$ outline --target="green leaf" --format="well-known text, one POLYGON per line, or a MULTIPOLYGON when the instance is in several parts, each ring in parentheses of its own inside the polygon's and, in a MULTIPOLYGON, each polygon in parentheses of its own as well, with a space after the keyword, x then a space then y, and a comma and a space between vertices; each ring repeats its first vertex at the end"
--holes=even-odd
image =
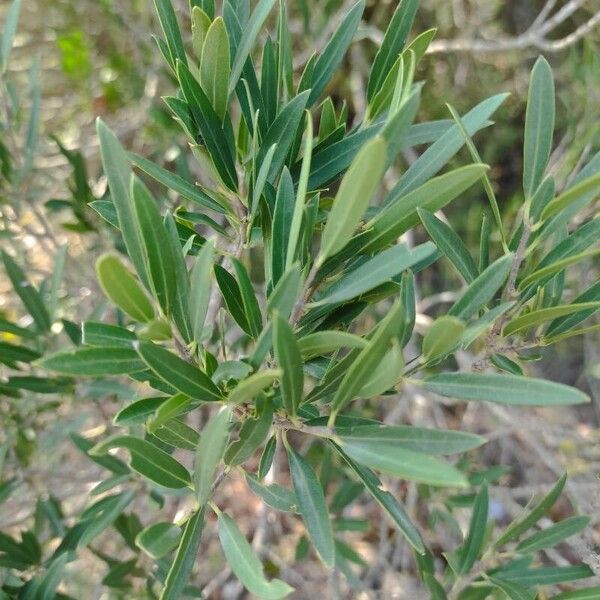
POLYGON ((115 254, 103 254, 96 263, 96 271, 98 280, 106 296, 119 308, 135 320, 141 322, 148 322, 154 318, 154 310, 145 293, 135 278, 115 254))
POLYGON ((140 230, 147 272, 149 276, 153 292, 165 314, 171 314, 177 289, 175 262, 170 242, 160 214, 153 198, 149 191, 137 177, 132 176, 131 185, 131 196, 133 200, 134 210, 140 230))
POLYGON ((194 119, 200 130, 201 135, 215 167, 224 184, 234 192, 238 189, 237 174, 234 162, 233 149, 229 146, 228 137, 221 124, 221 120, 213 108, 205 93, 198 82, 184 63, 180 62, 177 66, 177 73, 185 99, 189 106, 194 119))
POLYGON ((430 241, 413 248, 409 248, 403 244, 399 244, 381 252, 365 262, 354 270, 347 273, 339 279, 324 292, 324 297, 319 298, 311 305, 315 306, 346 301, 361 295, 390 280, 404 271, 423 261, 427 260, 437 253, 435 247, 430 241))
POLYGON ((513 521, 500 536, 493 545, 499 547, 508 542, 518 537, 527 531, 541 519, 550 509, 554 505, 561 494, 564 488, 567 476, 565 472, 546 496, 540 500, 536 506, 523 518, 513 521))
POLYGON ((156 376, 182 393, 193 399, 205 402, 223 400, 221 393, 207 375, 197 367, 183 360, 168 350, 149 342, 141 342, 137 349, 140 356, 144 362, 156 376))
POLYGON ((147 527, 138 533, 135 539, 135 544, 149 556, 156 560, 162 558, 178 546, 181 538, 181 529, 172 523, 168 522, 158 522, 147 527))
POLYGON ((277 285, 282 276, 286 271, 287 251, 288 242, 294 213, 294 190, 293 181, 288 169, 284 168, 278 185, 272 225, 271 275, 273 285, 277 285))
POLYGON ((341 438, 340 445, 344 451, 355 461, 376 470, 385 472, 401 478, 429 484, 435 486, 451 486, 466 487, 468 484, 464 474, 447 463, 426 454, 414 452, 397 446, 391 453, 389 443, 382 443, 375 439, 363 439, 359 441, 345 439, 341 438))
POLYGON ((298 340, 298 347, 302 356, 305 360, 336 351, 342 348, 364 348, 368 341, 356 335, 340 331, 320 331, 306 336, 298 340))
POLYGON ((204 508, 201 508, 189 518, 186 524, 174 559, 168 572, 165 582, 165 586, 160 596, 160 600, 178 600, 188 582, 188 580, 197 557, 204 524, 204 508))
POLYGON ((289 512, 293 513, 297 512, 297 499, 295 493, 291 490, 283 487, 277 484, 265 485, 261 484, 257 478, 250 473, 245 473, 246 481, 251 490, 262 499, 268 505, 277 510, 284 512, 289 512))
POLYGON ((195 261, 191 274, 190 295, 189 306, 191 323, 194 334, 194 340, 199 346, 203 338, 203 331, 210 298, 211 288, 212 263, 214 251, 212 243, 207 241, 203 246, 195 261))
POLYGON ((493 298, 496 293, 504 283, 508 276, 512 266, 513 260, 513 255, 509 254, 501 257, 489 266, 472 282, 464 293, 449 310, 448 314, 456 317, 465 321, 473 316, 493 298))
POLYGON ((378 396, 395 387, 402 378, 404 370, 404 359, 402 350, 395 339, 391 348, 369 375, 365 378, 364 382, 357 395, 363 398, 372 398, 378 396))
POLYGON ((263 566, 254 553, 251 546, 238 528, 234 520, 224 513, 220 513, 218 520, 218 533, 221 545, 228 564, 246 589, 255 595, 266 600, 278 600, 285 597, 295 590, 281 580, 275 579, 268 581, 264 578, 263 566))
MULTIPOLYGON (((600 172, 575 184, 548 203, 542 212, 541 219, 543 221, 552 218, 560 212, 582 200, 587 204, 591 202, 596 197, 600 190, 600 172)), ((578 209, 581 210, 582 206, 578 204, 578 209)))
POLYGON ((547 61, 542 57, 538 57, 531 74, 529 89, 525 122, 524 145, 523 186, 526 199, 531 198, 538 188, 542 180, 550 155, 554 127, 555 109, 554 81, 551 69, 547 61))
POLYGON ((292 483, 297 500, 298 510, 302 517, 308 533, 319 556, 325 565, 330 568, 334 565, 335 553, 333 531, 322 487, 314 472, 307 461, 292 448, 286 445, 292 483))
POLYGON ((554 585, 586 578, 593 577, 594 573, 588 565, 581 564, 561 567, 544 567, 514 571, 506 571, 499 573, 504 579, 526 586, 545 585, 554 585))
POLYGON ((536 592, 532 591, 521 585, 495 577, 489 577, 489 581, 505 593, 510 600, 535 600, 536 592))
POLYGON ((245 420, 239 432, 239 438, 227 448, 224 459, 226 464, 230 466, 235 466, 243 463, 251 457, 256 450, 265 440, 271 428, 273 417, 273 407, 270 400, 266 400, 257 417, 245 420))
POLYGON ((282 168, 294 141, 308 98, 308 90, 294 97, 281 111, 269 129, 262 143, 257 159, 257 164, 262 164, 266 155, 272 146, 276 144, 277 150, 272 159, 268 174, 268 180, 273 181, 282 168))
POLYGON ((536 552, 543 549, 553 547, 569 537, 578 533, 588 525, 590 520, 587 516, 574 516, 563 520, 534 534, 520 542, 516 547, 516 551, 524 553, 536 552))
POLYGON ((39 361, 39 365, 46 369, 69 375, 88 376, 94 376, 117 375, 135 373, 144 369, 145 365, 133 348, 113 347, 102 347, 100 348, 83 348, 52 354, 39 361))
POLYGON ((438 248, 450 261, 462 276, 467 283, 472 283, 478 275, 478 269, 468 249, 462 240, 451 227, 426 210, 418 208, 417 211, 420 218, 431 238, 438 248))
POLYGON ((235 53, 229 81, 229 95, 235 90, 253 45, 268 15, 275 4, 275 0, 259 0, 251 16, 249 21, 243 29, 242 37, 239 42, 235 53))
POLYGON ((175 448, 180 448, 193 451, 196 449, 200 438, 199 434, 180 419, 176 418, 168 421, 163 425, 153 431, 153 435, 165 443, 175 448))
POLYGON ((310 106, 316 102, 341 63, 352 40, 359 24, 365 7, 365 0, 359 0, 349 9, 347 14, 344 19, 338 27, 321 54, 315 62, 311 85, 311 90, 308 104, 310 106))
POLYGON ((220 265, 214 265, 214 272, 217 283, 224 299, 228 310, 231 315, 242 330, 252 337, 252 331, 250 327, 244 306, 242 295, 238 284, 235 278, 224 268, 220 265))
POLYGON ((283 318, 289 318, 300 293, 300 286, 302 274, 297 262, 292 267, 285 272, 269 296, 267 303, 267 311, 270 315, 277 311, 283 318))
MULTIPOLYGON (((399 201, 402 197, 423 184, 436 174, 465 144, 465 140, 459 127, 455 124, 450 127, 410 166, 384 200, 384 205, 392 204, 399 201)), ((491 115, 496 111, 509 94, 498 94, 483 101, 461 118, 462 123, 469 136, 471 136, 486 125, 491 115)), ((434 213, 437 209, 426 208, 434 213)))
POLYGON ((227 31, 222 17, 217 17, 212 23, 207 31, 202 50, 200 64, 200 82, 214 109, 222 121, 227 110, 228 100, 228 89, 230 69, 230 46, 227 31))
POLYGON ((380 89, 385 79, 403 48, 413 23, 418 5, 418 0, 402 0, 398 5, 390 22, 381 46, 376 55, 369 78, 367 89, 367 96, 370 101, 380 89))
POLYGON ((458 551, 459 559, 459 574, 465 574, 469 572, 475 563, 480 557, 483 550, 488 516, 489 505, 487 485, 484 484, 480 489, 475 498, 474 502, 467 536, 462 546, 458 551))
POLYGON ((282 378, 284 372, 280 369, 264 369, 239 382, 237 386, 232 390, 227 399, 227 402, 234 405, 252 400, 257 394, 266 388, 271 386, 276 380, 282 378))
POLYGON ((335 430, 335 434, 342 442, 371 443, 387 448, 386 453, 392 453, 397 448, 428 454, 446 454, 461 453, 480 446, 486 442, 485 438, 465 432, 414 427, 415 426, 387 426, 366 420, 363 422, 359 421, 348 426, 338 425, 335 430))
POLYGON ((29 281, 22 270, 12 258, 12 257, 3 250, 2 257, 6 272, 12 284, 14 290, 33 319, 38 330, 44 333, 49 331, 51 326, 51 320, 49 312, 38 291, 29 281))
POLYGON ((229 428, 232 411, 231 407, 223 407, 207 422, 202 431, 195 458, 193 481, 198 501, 202 507, 210 498, 214 481, 214 473, 223 456, 229 435, 229 428))
POLYGON ((171 60, 170 65, 174 70, 177 60, 187 63, 186 55, 181 35, 174 10, 170 0, 154 0, 161 27, 164 33, 171 60))
POLYGON ((600 309, 600 302, 590 302, 588 303, 561 305, 533 311, 520 316, 510 321, 503 329, 503 335, 506 336, 531 328, 547 321, 582 311, 586 310, 590 310, 594 311, 600 309))
POLYGON ((296 196, 293 213, 290 225, 289 237, 287 247, 285 268, 289 269, 295 260, 297 253, 297 246, 302 224, 302 217, 304 212, 305 202, 313 148, 313 130, 312 117, 309 111, 305 111, 306 123, 305 143, 301 169, 296 196))
POLYGON ((153 397, 136 400, 118 412, 113 419, 114 425, 128 426, 130 425, 144 423, 148 417, 152 415, 161 404, 167 400, 166 396, 153 397))
POLYGON ((100 143, 100 150, 104 171, 108 180, 111 200, 117 214, 118 224, 128 253, 141 280, 146 284, 148 280, 144 259, 144 250, 134 211, 134 207, 130 197, 131 170, 128 165, 127 154, 114 134, 101 119, 97 119, 96 127, 100 143))
POLYGON ((243 264, 237 258, 232 258, 232 263, 236 272, 243 308, 247 321, 250 334, 254 339, 257 339, 263 327, 261 313, 256 294, 247 271, 243 264))
POLYGON ((487 330, 495 321, 499 317, 504 314, 516 304, 513 302, 505 302, 489 310, 480 318, 467 327, 463 335, 461 343, 465 349, 487 330))
MULTIPOLYGON (((570 330, 586 319, 594 313, 596 309, 592 309, 579 312, 566 317, 561 317, 551 322, 545 334, 547 336, 556 336, 570 330)), ((573 304, 578 304, 590 302, 600 301, 600 280, 573 300, 573 304)))
POLYGON ((423 382, 423 386, 426 390, 443 396, 466 400, 475 400, 492 402, 511 405, 534 406, 552 406, 577 404, 589 402, 589 397, 582 392, 572 387, 549 381, 522 376, 493 374, 463 373, 442 373, 428 378, 423 382))
POLYGON ((388 314, 380 323, 375 333, 366 347, 359 352, 338 386, 331 404, 332 409, 330 425, 332 425, 338 412, 359 392, 365 380, 371 373, 387 352, 390 340, 397 335, 402 315, 402 306, 397 302, 390 310, 388 314))
POLYGON ((5 15, 5 21, 4 28, 0 37, 0 73, 6 72, 13 43, 17 28, 21 6, 21 0, 13 0, 5 15))
POLYGON ((192 404, 192 400, 182 393, 178 393, 161 403, 154 414, 154 416, 148 424, 148 431, 154 434, 157 429, 172 419, 187 411, 188 407, 192 404))
POLYGON ((423 358, 425 362, 442 357, 455 349, 459 343, 465 331, 465 325, 463 321, 451 316, 445 315, 435 320, 428 330, 423 340, 422 348, 423 358))
POLYGON ((212 21, 209 15, 199 6, 193 6, 191 14, 192 44, 194 53, 198 61, 201 61, 203 44, 207 33, 212 21))
POLYGON ((362 481, 369 492, 385 511, 395 524, 410 544, 418 554, 426 554, 425 546, 421 536, 418 530, 412 522, 402 506, 389 491, 383 489, 381 482, 373 472, 351 460, 349 456, 343 452, 339 446, 330 441, 332 445, 358 477, 362 481))
POLYGON ((126 435, 115 435, 96 445, 90 450, 91 454, 100 455, 107 454, 112 448, 124 448, 131 454, 130 467, 151 481, 164 487, 175 489, 191 486, 190 474, 184 466, 164 451, 145 440, 126 435))
POLYGON ((277 446, 277 439, 276 435, 272 435, 266 444, 260 459, 258 468, 257 473, 259 479, 264 479, 264 478, 270 470, 272 465, 275 453, 277 446))
POLYGON ((133 343, 137 338, 133 332, 123 327, 98 322, 86 321, 82 324, 82 345, 106 347, 122 347, 132 349, 133 343))
POLYGON ((304 379, 302 358, 294 332, 282 315, 276 314, 273 321, 273 344, 276 360, 283 372, 281 379, 281 388, 283 403, 289 415, 294 418, 302 400, 304 379))
POLYGON ((398 237, 417 224, 419 220, 417 209, 424 208, 431 212, 439 210, 462 193, 477 181, 488 166, 475 164, 462 167, 428 181, 419 187, 401 196, 401 201, 393 202, 386 206, 365 226, 366 234, 366 242, 363 252, 373 251, 394 242, 398 237))
POLYGON ((221 204, 206 193, 204 189, 187 181, 178 175, 134 153, 131 152, 126 155, 133 164, 169 190, 173 190, 182 197, 193 202, 201 206, 222 214, 226 214, 226 210, 221 204))
POLYGON ((600 595, 600 586, 594 586, 594 587, 564 592, 552 597, 552 600, 596 600, 600 595))
POLYGON ((316 265, 322 265, 326 259, 339 251, 346 245, 363 216, 374 193, 377 188, 384 173, 386 157, 386 142, 381 138, 377 137, 365 144, 353 161, 349 169, 343 178, 335 198, 322 235, 320 253, 316 261, 316 265))

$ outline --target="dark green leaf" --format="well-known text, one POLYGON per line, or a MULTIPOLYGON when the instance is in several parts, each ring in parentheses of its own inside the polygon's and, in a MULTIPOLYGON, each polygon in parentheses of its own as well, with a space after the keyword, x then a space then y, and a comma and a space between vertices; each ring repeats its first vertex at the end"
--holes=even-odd
POLYGON ((132 348, 114 347, 103 347, 101 348, 84 348, 53 354, 41 360, 39 364, 46 369, 69 375, 88 376, 96 376, 129 374, 141 371, 145 368, 145 364, 139 357, 136 351, 132 348))
POLYGON ((291 417, 295 416, 303 396, 303 385, 304 379, 302 358, 295 335, 285 319, 280 315, 276 313, 273 323, 273 345, 277 362, 283 371, 281 378, 281 385, 283 402, 287 412, 291 417))

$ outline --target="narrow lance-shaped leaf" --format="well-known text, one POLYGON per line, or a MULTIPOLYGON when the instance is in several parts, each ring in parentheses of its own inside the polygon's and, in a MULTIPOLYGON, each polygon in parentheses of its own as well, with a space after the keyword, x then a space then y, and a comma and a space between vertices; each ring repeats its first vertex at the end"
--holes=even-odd
POLYGON ((262 316, 254 288, 251 281, 248 273, 244 265, 237 258, 233 258, 232 261, 237 277, 243 306, 247 321, 250 334, 254 339, 258 338, 262 329, 262 316))
POLYGON ((531 198, 541 183, 550 155, 554 125, 555 102, 554 95, 554 83, 551 69, 548 63, 543 57, 539 57, 532 70, 529 88, 525 124, 523 179, 523 190, 527 199, 531 198))
POLYGON ((229 424, 231 416, 231 407, 224 407, 211 418, 204 427, 201 433, 200 441, 197 448, 194 469, 193 482, 199 504, 204 505, 210 498, 216 469, 224 453, 229 435, 229 424))
POLYGON ((154 0, 157 13, 159 18, 160 24, 165 36, 171 60, 170 63, 172 68, 174 68, 177 60, 187 63, 187 59, 181 35, 174 10, 170 0, 154 0))
POLYGON ((116 435, 96 445, 90 452, 101 455, 114 448, 123 448, 129 451, 131 458, 130 464, 131 468, 157 484, 170 488, 177 489, 187 487, 191 484, 191 479, 188 471, 184 466, 167 453, 145 440, 126 435, 116 435))
POLYGON ((218 401, 223 399, 219 390, 206 374, 197 367, 183 360, 168 350, 149 342, 142 342, 137 345, 137 351, 142 359, 155 375, 179 391, 193 399, 203 401, 218 401))
POLYGON ((462 574, 468 573, 482 553, 487 524, 489 504, 487 487, 484 483, 476 497, 474 503, 468 533, 463 545, 459 551, 459 572, 462 574))
POLYGON ((240 327, 244 331, 249 335, 254 335, 250 327, 245 309, 241 291, 235 278, 224 268, 220 265, 214 265, 214 271, 215 277, 224 299, 227 309, 236 322, 240 327))
POLYGON ((435 320, 428 330, 423 340, 422 350, 424 360, 427 361, 441 357, 455 349, 459 344, 465 329, 465 325, 463 321, 452 316, 446 315, 435 320))
POLYGON ((402 506, 390 492, 384 489, 381 483, 374 473, 353 461, 338 445, 331 441, 332 445, 358 477, 362 481, 369 492, 386 512, 416 552, 420 554, 425 554, 425 545, 419 532, 402 506))
POLYGON ((304 376, 303 371, 303 361, 294 332, 281 315, 275 314, 273 324, 273 345, 277 362, 283 372, 281 379, 281 386, 283 402, 287 412, 290 416, 294 417, 302 400, 304 376))
POLYGON ((12 257, 2 250, 2 259, 8 276, 13 286, 13 288, 32 317, 37 327, 40 332, 46 332, 50 330, 51 322, 50 314, 37 289, 28 280, 22 270, 12 258, 12 257))
POLYGON ((546 406, 578 404, 588 402, 589 398, 586 394, 572 387, 549 381, 522 376, 512 375, 465 373, 443 373, 431 377, 425 380, 422 385, 426 390, 448 397, 466 400, 488 401, 502 404, 532 406, 546 406))
POLYGON ((536 552, 543 549, 552 547, 558 544, 564 540, 578 533, 588 525, 590 520, 587 516, 575 516, 564 519, 557 523, 538 532, 523 540, 516 546, 516 551, 525 553, 536 552))
POLYGON ((191 274, 189 307, 190 311, 190 319, 195 341, 199 345, 203 337, 203 331, 210 298, 211 289, 212 263, 214 248, 211 242, 207 241, 204 245, 196 258, 191 274))
POLYGON ((346 245, 363 216, 374 193, 379 184, 384 172, 386 156, 386 142, 381 138, 377 137, 366 144, 353 161, 341 184, 335 199, 322 235, 320 252, 315 264, 322 265, 325 260, 340 250, 346 245))
POLYGON ((592 201, 600 192, 600 172, 583 180, 570 187, 565 191, 548 203, 542 212, 541 219, 542 221, 550 219, 562 211, 578 203, 583 200, 586 204, 592 201))
POLYGON ((275 381, 283 376, 283 371, 280 369, 263 369, 238 383, 229 395, 227 401, 232 404, 240 404, 252 399, 260 392, 266 388, 271 386, 275 381))
POLYGON ((220 513, 218 520, 218 533, 220 542, 228 564, 242 584, 253 594, 266 600, 278 600, 285 597, 294 591, 290 586, 281 580, 275 579, 268 582, 265 578, 262 564, 255 554, 252 548, 237 526, 234 520, 224 513, 220 513))
POLYGON ((100 348, 83 348, 49 355, 40 361, 39 365, 46 369, 68 375, 87 376, 94 376, 117 375, 135 373, 144 369, 145 365, 133 348, 115 347, 102 347, 100 348))
POLYGON ((322 488, 320 483, 308 462, 288 445, 287 450, 288 459, 292 481, 298 504, 298 509, 303 519, 310 537, 320 558, 327 567, 332 567, 334 563, 335 551, 332 527, 322 488))
POLYGON ((177 290, 175 260, 170 242, 160 214, 153 198, 148 190, 137 177, 132 176, 131 185, 131 196, 133 200, 134 211, 140 231, 147 272, 149 276, 153 292, 165 314, 171 314, 177 290))
POLYGON ((200 82, 218 116, 223 119, 227 110, 228 98, 228 89, 230 69, 230 47, 226 28, 222 17, 217 17, 212 23, 207 31, 202 50, 200 64, 200 82))
POLYGON ((143 550, 147 555, 156 560, 163 557, 179 545, 181 534, 181 529, 172 523, 166 522, 158 522, 147 527, 138 533, 135 539, 136 546, 143 550))
POLYGON ((96 123, 100 146, 100 151, 105 174, 107 178, 112 202, 116 210, 119 226, 126 248, 138 275, 145 285, 149 282, 144 260, 143 246, 134 212, 134 208, 130 198, 131 170, 128 165, 127 154, 114 134, 100 118, 96 123))
POLYGON ((198 554, 204 523, 204 517, 205 509, 202 507, 189 518, 186 524, 174 559, 171 565, 166 578, 164 587, 159 600, 177 600, 181 595, 187 583, 198 554))
POLYGON ((467 320, 474 315, 491 300, 507 278, 511 269, 514 255, 510 254, 502 257, 497 260, 488 267, 473 281, 464 293, 449 310, 448 314, 463 320, 467 320))
POLYGON ((418 5, 418 0, 401 0, 396 9, 384 37, 382 44, 375 57, 369 78, 367 89, 367 95, 369 102, 380 88, 396 59, 402 50, 413 23, 418 5))

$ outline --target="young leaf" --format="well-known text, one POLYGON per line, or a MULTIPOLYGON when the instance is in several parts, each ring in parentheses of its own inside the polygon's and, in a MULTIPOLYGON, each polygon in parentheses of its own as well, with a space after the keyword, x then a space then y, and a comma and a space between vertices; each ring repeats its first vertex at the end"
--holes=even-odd
POLYGON ((220 542, 228 564, 242 584, 253 594, 266 600, 278 600, 285 597, 295 590, 281 580, 275 579, 268 581, 264 578, 263 566, 250 545, 237 526, 234 520, 224 513, 220 513, 218 520, 218 533, 220 542))
POLYGON ((332 527, 322 488, 314 472, 306 460, 293 449, 287 445, 287 454, 294 491, 297 499, 298 509, 304 521, 309 535, 320 558, 327 567, 331 568, 334 563, 335 553, 332 527))
POLYGON ((372 398, 378 396, 395 387, 402 378, 404 370, 404 359, 402 350, 395 339, 391 348, 365 380, 357 395, 358 397, 367 398, 372 398))
POLYGON ((527 553, 536 552, 543 549, 553 547, 569 537, 578 533, 587 526, 590 520, 587 516, 574 516, 563 520, 530 536, 519 543, 516 548, 517 552, 527 553))
POLYGON ((273 324, 273 345, 277 362, 283 371, 281 378, 282 399, 286 410, 291 417, 295 416, 302 400, 304 379, 302 358, 294 332, 281 315, 275 314, 273 324))
POLYGON ((469 285, 478 275, 478 268, 469 251, 462 240, 451 227, 426 210, 419 208, 417 211, 420 218, 431 238, 438 248, 450 261, 462 276, 469 285))
POLYGON ((192 400, 183 394, 179 393, 161 403, 155 413, 153 418, 148 423, 148 431, 151 433, 155 433, 157 429, 172 419, 187 411, 189 406, 192 404, 192 400))
POLYGON ((169 239, 160 214, 153 198, 148 190, 137 177, 132 176, 131 185, 131 195, 138 224, 144 252, 144 258, 152 289, 164 313, 170 315, 174 304, 177 287, 175 261, 169 239))
POLYGON ((51 321, 49 312, 38 291, 29 281, 21 269, 9 254, 2 250, 2 258, 7 274, 12 284, 14 290, 33 319, 39 331, 43 333, 50 331, 51 321))
POLYGON ((232 412, 230 407, 224 407, 211 418, 204 427, 201 433, 200 441, 197 448, 194 466, 193 484, 199 504, 203 506, 210 498, 214 481, 214 473, 223 456, 229 435, 229 426, 232 412))
POLYGON ((466 400, 475 400, 492 402, 511 405, 534 406, 553 406, 578 404, 588 402, 589 398, 586 394, 572 387, 549 381, 522 376, 478 373, 442 373, 426 379, 423 383, 423 387, 429 391, 443 396, 466 400))
POLYGON ((227 31, 222 17, 217 17, 210 26, 206 34, 201 54, 200 67, 200 82, 214 109, 222 121, 227 110, 228 98, 228 89, 230 69, 230 46, 227 31))
POLYGON ((356 463, 346 454, 342 450, 338 445, 331 441, 331 444, 342 457, 351 469, 358 477, 362 481, 369 492, 385 511, 417 553, 423 555, 426 551, 424 543, 418 530, 412 522, 402 506, 389 491, 385 490, 376 475, 368 469, 356 463))
POLYGON ((126 435, 117 435, 95 445, 90 451, 91 454, 102 455, 114 448, 124 448, 131 454, 130 467, 151 481, 166 488, 178 489, 191 486, 190 474, 184 466, 164 451, 145 440, 126 435))
POLYGON ((424 361, 428 361, 439 358, 452 351, 459 343, 465 330, 465 324, 461 320, 451 316, 446 315, 435 320, 428 330, 423 340, 422 349, 424 361))
POLYGON ((456 317, 464 321, 469 319, 491 300, 507 278, 511 269, 513 261, 513 255, 509 254, 501 257, 484 270, 470 285, 464 293, 449 310, 448 314, 456 317))
POLYGON ((192 46, 195 55, 198 61, 200 62, 202 58, 202 50, 205 38, 212 22, 211 17, 199 6, 193 6, 191 13, 192 46))
POLYGON ((526 199, 530 199, 538 188, 543 178, 550 154, 554 127, 555 100, 553 75, 549 63, 542 57, 538 57, 531 74, 528 96, 525 124, 523 178, 523 188, 526 199))
POLYGON ((305 336, 298 341, 298 347, 303 358, 307 359, 336 351, 343 347, 348 348, 364 348, 367 344, 367 340, 353 334, 339 331, 320 331, 305 336))
POLYGON ((52 354, 39 361, 39 365, 49 370, 69 375, 86 376, 99 376, 129 374, 141 371, 145 368, 145 364, 139 357, 133 348, 113 347, 104 347, 100 348, 84 348, 52 354))
POLYGON ((204 524, 204 515, 205 509, 202 507, 190 517, 186 524, 174 559, 168 572, 165 582, 165 586, 160 596, 160 600, 175 600, 179 599, 187 583, 197 556, 204 524))
POLYGON ((363 216, 374 193, 379 184, 384 172, 386 156, 386 142, 378 137, 365 144, 353 161, 342 181, 330 212, 322 236, 320 253, 315 264, 322 265, 325 259, 336 253, 346 245, 363 216))
POLYGON ((168 350, 149 342, 141 342, 137 349, 140 357, 156 376, 182 393, 193 399, 205 402, 224 400, 219 390, 206 374, 197 367, 183 360, 168 350))
POLYGON ((264 389, 272 385, 275 381, 283 377, 283 371, 279 369, 265 369, 256 373, 241 381, 232 391, 229 395, 227 402, 234 405, 242 403, 251 400, 260 392, 264 389))
MULTIPOLYGON (((100 144, 100 150, 103 167, 108 181, 112 203, 116 211, 119 228, 129 255, 137 273, 144 284, 148 283, 148 277, 145 266, 143 246, 134 212, 134 208, 130 198, 131 170, 128 165, 127 154, 114 134, 101 119, 97 119, 96 126, 100 144)), ((167 2, 170 0, 161 0, 167 2)))
POLYGON ((117 256, 110 254, 103 254, 96 263, 96 271, 98 280, 106 296, 119 308, 135 320, 141 322, 148 322, 154 318, 154 310, 144 291, 129 270, 125 267, 117 256))
POLYGON ((165 556, 180 544, 181 533, 181 529, 172 523, 168 522, 158 522, 147 527, 138 533, 135 539, 135 544, 153 559, 157 560, 165 556))

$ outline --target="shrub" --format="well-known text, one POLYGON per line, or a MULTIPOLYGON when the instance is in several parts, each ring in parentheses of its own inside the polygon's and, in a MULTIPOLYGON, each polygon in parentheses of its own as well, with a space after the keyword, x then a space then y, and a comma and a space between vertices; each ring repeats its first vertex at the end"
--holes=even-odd
MULTIPOLYGON (((588 565, 548 566, 538 554, 586 528, 588 517, 573 516, 536 531, 535 527, 562 494, 565 477, 519 519, 499 529, 489 517, 488 485, 502 477, 504 469, 474 470, 465 454, 487 441, 471 432, 386 424, 383 410, 402 399, 402 388, 418 387, 434 403, 438 397, 532 407, 580 404, 589 398, 576 388, 525 375, 523 365, 545 347, 593 328, 580 325, 600 307, 600 283, 580 293, 567 285, 567 267, 593 257, 600 224, 590 207, 600 188, 600 154, 595 155, 559 194, 546 170, 552 144, 554 113, 553 75, 542 57, 531 72, 524 137, 523 204, 515 224, 503 217, 472 137, 487 126, 507 95, 493 95, 462 116, 449 106, 450 119, 415 124, 422 84, 414 82, 415 70, 434 34, 429 30, 406 43, 417 6, 416 0, 400 2, 372 66, 367 86, 366 111, 351 124, 347 106, 327 96, 328 85, 342 61, 361 21, 365 1, 357 1, 321 52, 310 57, 299 78, 295 78, 285 2, 280 2, 275 35, 264 40, 256 70, 253 50, 276 1, 260 0, 249 15, 246 3, 226 0, 220 17, 210 0, 192 2, 192 41, 185 46, 170 0, 155 0, 164 37, 156 39, 177 89, 164 100, 183 130, 202 173, 202 185, 125 150, 102 120, 97 130, 110 196, 90 204, 121 235, 123 252, 107 252, 97 262, 98 282, 117 314, 115 322, 87 321, 71 331, 72 347, 54 354, 47 292, 30 284, 13 257, 2 254, 7 274, 32 319, 32 326, 2 325, 24 344, 1 344, 1 360, 10 370, 29 363, 31 374, 11 376, 1 392, 14 397, 22 390, 67 388, 89 378, 128 376, 144 391, 114 417, 114 433, 96 444, 74 435, 74 444, 108 472, 78 520, 66 528, 58 507, 47 498, 39 510, 52 529, 23 532, 21 541, 4 533, 0 537, 0 564, 10 571, 3 586, 5 597, 53 598, 65 566, 87 547, 110 567, 103 584, 118 589, 132 585, 132 578, 145 578, 147 596, 165 599, 199 595, 191 577, 207 520, 216 518, 219 541, 230 569, 250 592, 262 598, 281 598, 292 592, 281 560, 267 548, 269 573, 215 491, 235 476, 268 506, 303 522, 305 533, 296 550, 299 558, 312 548, 326 569, 337 569, 359 590, 361 584, 351 566, 365 561, 344 539, 344 532, 369 528, 367 520, 348 518, 346 508, 373 499, 413 551, 415 570, 432 598, 533 598, 540 586, 554 586, 592 576, 588 565), (461 282, 454 302, 421 334, 414 332, 418 278, 437 260, 454 269, 461 282), (483 221, 478 260, 439 212, 474 185, 485 190, 492 219, 483 221), (456 524, 455 507, 470 508, 470 525, 457 547, 431 548, 436 521, 456 524), (418 484, 419 522, 380 481, 379 474, 418 484), (111 525, 120 533, 133 558, 121 560, 98 550, 91 543, 111 525), (384 193, 382 181, 404 149, 425 144, 429 146, 384 193), (473 347, 478 358, 471 370, 456 370, 456 354, 473 347), (473 162, 439 174, 464 145, 473 162), (282 463, 277 482, 267 478, 277 454, 286 457, 290 486, 282 463), (177 504, 188 509, 174 522, 165 507, 177 504), (44 535, 63 539, 57 546, 37 539, 44 535), (114 448, 129 453, 128 464, 113 454, 114 448), (161 190, 163 202, 157 203, 150 188, 161 190), (407 242, 425 235, 431 240, 414 245, 407 242)), ((555 598, 591 598, 597 587, 555 598)), ((6 481, 0 492, 9 495, 11 482, 6 481)))

